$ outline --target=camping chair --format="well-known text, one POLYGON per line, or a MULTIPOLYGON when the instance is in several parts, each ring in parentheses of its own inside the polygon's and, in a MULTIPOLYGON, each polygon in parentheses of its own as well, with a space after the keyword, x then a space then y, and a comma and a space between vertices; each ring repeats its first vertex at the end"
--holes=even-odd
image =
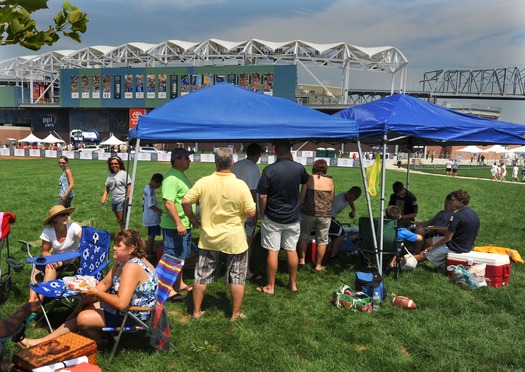
MULTIPOLYGON (((398 279, 400 270, 400 261, 402 253, 402 248, 397 240, 397 221, 395 220, 384 219, 383 232, 383 251, 381 252, 383 265, 382 269, 387 268, 395 272, 395 277, 398 279), (393 267, 388 267, 390 262, 393 262, 393 267)), ((379 269, 376 259, 375 247, 373 243, 372 230, 369 217, 361 217, 359 220, 359 231, 361 239, 358 251, 361 257, 361 264, 378 269, 379 269)), ((379 219, 374 218, 374 227, 376 235, 376 240, 379 246, 379 219)))
POLYGON ((159 261, 155 269, 158 279, 158 286, 156 296, 156 304, 154 308, 146 307, 130 307, 126 309, 121 326, 117 327, 107 327, 101 328, 103 332, 113 332, 114 343, 109 360, 112 360, 118 346, 121 337, 124 332, 131 332, 146 331, 150 339, 150 345, 160 350, 168 350, 170 346, 174 347, 170 340, 170 330, 166 312, 164 308, 164 304, 174 284, 184 265, 184 260, 179 259, 168 254, 164 254, 159 261), (146 324, 133 314, 134 311, 149 311, 151 314, 146 324), (136 326, 126 326, 126 322, 130 318, 140 325, 136 326))
POLYGON ((15 222, 16 216, 9 212, 0 212, 0 304, 3 304, 6 300, 11 287, 11 277, 13 273, 22 271, 24 264, 10 256, 9 238, 10 228, 11 224, 15 222), (4 246, 5 248, 5 263, 3 262, 4 252, 4 246))
MULTIPOLYGON (((100 281, 104 276, 103 271, 109 263, 110 233, 106 231, 96 229, 85 225, 82 229, 82 235, 78 252, 71 252, 47 256, 33 257, 28 258, 27 262, 34 264, 33 270, 37 269, 42 270, 48 263, 71 259, 75 257, 80 257, 80 266, 74 275, 92 276, 100 281)), ((47 314, 56 306, 61 304, 73 309, 76 299, 80 296, 78 292, 69 290, 65 284, 63 278, 50 281, 30 284, 30 288, 38 294, 54 300, 47 310, 42 302, 40 303, 43 315, 51 333, 53 330, 47 314)))
POLYGON ((0 356, 7 341, 10 339, 14 342, 20 342, 21 340, 25 338, 25 332, 26 328, 30 322, 36 318, 36 313, 32 312, 27 316, 23 322, 13 334, 3 337, 0 338, 0 356))

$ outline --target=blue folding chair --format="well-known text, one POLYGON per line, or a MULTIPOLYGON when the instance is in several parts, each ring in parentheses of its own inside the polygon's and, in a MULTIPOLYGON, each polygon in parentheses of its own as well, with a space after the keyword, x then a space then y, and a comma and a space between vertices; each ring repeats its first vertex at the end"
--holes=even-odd
POLYGON ((154 308, 146 307, 130 307, 126 309, 122 323, 119 327, 104 327, 101 331, 114 333, 114 343, 109 360, 111 361, 116 351, 121 337, 124 332, 132 332, 145 331, 150 338, 150 345, 160 350, 167 350, 173 345, 170 340, 171 334, 164 305, 173 286, 184 265, 184 260, 179 259, 168 254, 164 254, 159 261, 155 269, 158 279, 158 285, 156 295, 156 304, 154 308), (151 313, 147 323, 139 319, 134 313, 138 311, 148 311, 151 313), (126 326, 126 322, 130 318, 140 325, 136 326, 126 326))
MULTIPOLYGON (((27 259, 27 262, 34 264, 34 268, 42 269, 48 263, 61 261, 71 259, 75 257, 80 257, 80 266, 74 275, 93 276, 98 280, 102 279, 104 275, 103 271, 109 263, 110 233, 106 231, 93 228, 85 225, 82 229, 82 234, 79 251, 48 256, 32 257, 27 259)), ((61 304, 73 309, 75 300, 79 295, 78 291, 70 291, 62 278, 50 281, 30 284, 30 287, 34 292, 47 298, 53 299, 53 303, 46 309, 43 303, 40 304, 50 332, 54 331, 47 315, 56 305, 61 304)))

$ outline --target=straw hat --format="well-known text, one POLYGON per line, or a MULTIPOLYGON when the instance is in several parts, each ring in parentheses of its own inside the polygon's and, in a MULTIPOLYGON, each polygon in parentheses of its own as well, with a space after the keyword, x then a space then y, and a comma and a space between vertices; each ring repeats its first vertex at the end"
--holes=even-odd
POLYGON ((62 205, 55 205, 50 209, 48 213, 48 217, 43 221, 43 225, 45 226, 50 224, 51 220, 58 215, 63 213, 67 213, 70 214, 75 211, 75 208, 73 207, 66 208, 62 205))

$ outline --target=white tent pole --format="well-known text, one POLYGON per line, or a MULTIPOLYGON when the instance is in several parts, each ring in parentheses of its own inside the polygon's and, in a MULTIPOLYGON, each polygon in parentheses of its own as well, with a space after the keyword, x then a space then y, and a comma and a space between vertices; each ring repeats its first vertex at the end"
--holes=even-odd
POLYGON ((378 270, 381 275, 382 273, 382 267, 383 261, 382 257, 383 249, 384 224, 385 206, 385 192, 386 170, 386 158, 387 144, 388 138, 385 133, 383 140, 382 147, 382 166, 381 189, 380 209, 379 224, 379 255, 378 270))
MULTIPOLYGON (((128 206, 126 212, 126 220, 125 227, 126 231, 129 227, 130 217, 131 216, 132 202, 134 189, 137 170, 138 160, 138 150, 140 146, 140 139, 137 139, 135 147, 135 154, 133 164, 133 168, 131 181, 131 185, 130 196, 128 202, 128 206)), ((131 152, 128 153, 131 154, 131 152)))
POLYGON ((371 202, 368 185, 368 181, 365 170, 364 161, 362 154, 362 150, 360 141, 358 139, 357 143, 359 156, 363 182, 364 182, 364 187, 367 203, 372 234, 373 244, 376 258, 376 262, 379 262, 379 258, 378 247, 375 228, 371 202))

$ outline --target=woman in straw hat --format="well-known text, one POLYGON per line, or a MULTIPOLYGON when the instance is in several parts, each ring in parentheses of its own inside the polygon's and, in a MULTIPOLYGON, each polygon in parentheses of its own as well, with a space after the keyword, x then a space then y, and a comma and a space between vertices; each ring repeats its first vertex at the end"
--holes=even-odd
MULTIPOLYGON (((43 225, 47 226, 43 231, 40 237, 42 240, 42 256, 47 256, 60 253, 73 252, 79 249, 81 235, 82 231, 80 226, 75 222, 69 222, 69 215, 76 209, 73 207, 66 208, 62 205, 56 205, 49 210, 47 218, 43 221, 43 225)), ((46 265, 44 272, 38 270, 34 270, 34 274, 31 279, 33 284, 36 281, 47 281, 57 279, 57 270, 70 262, 64 262, 60 261, 52 263, 46 265)), ((30 290, 30 297, 29 301, 34 301, 38 299, 36 293, 30 290)))

